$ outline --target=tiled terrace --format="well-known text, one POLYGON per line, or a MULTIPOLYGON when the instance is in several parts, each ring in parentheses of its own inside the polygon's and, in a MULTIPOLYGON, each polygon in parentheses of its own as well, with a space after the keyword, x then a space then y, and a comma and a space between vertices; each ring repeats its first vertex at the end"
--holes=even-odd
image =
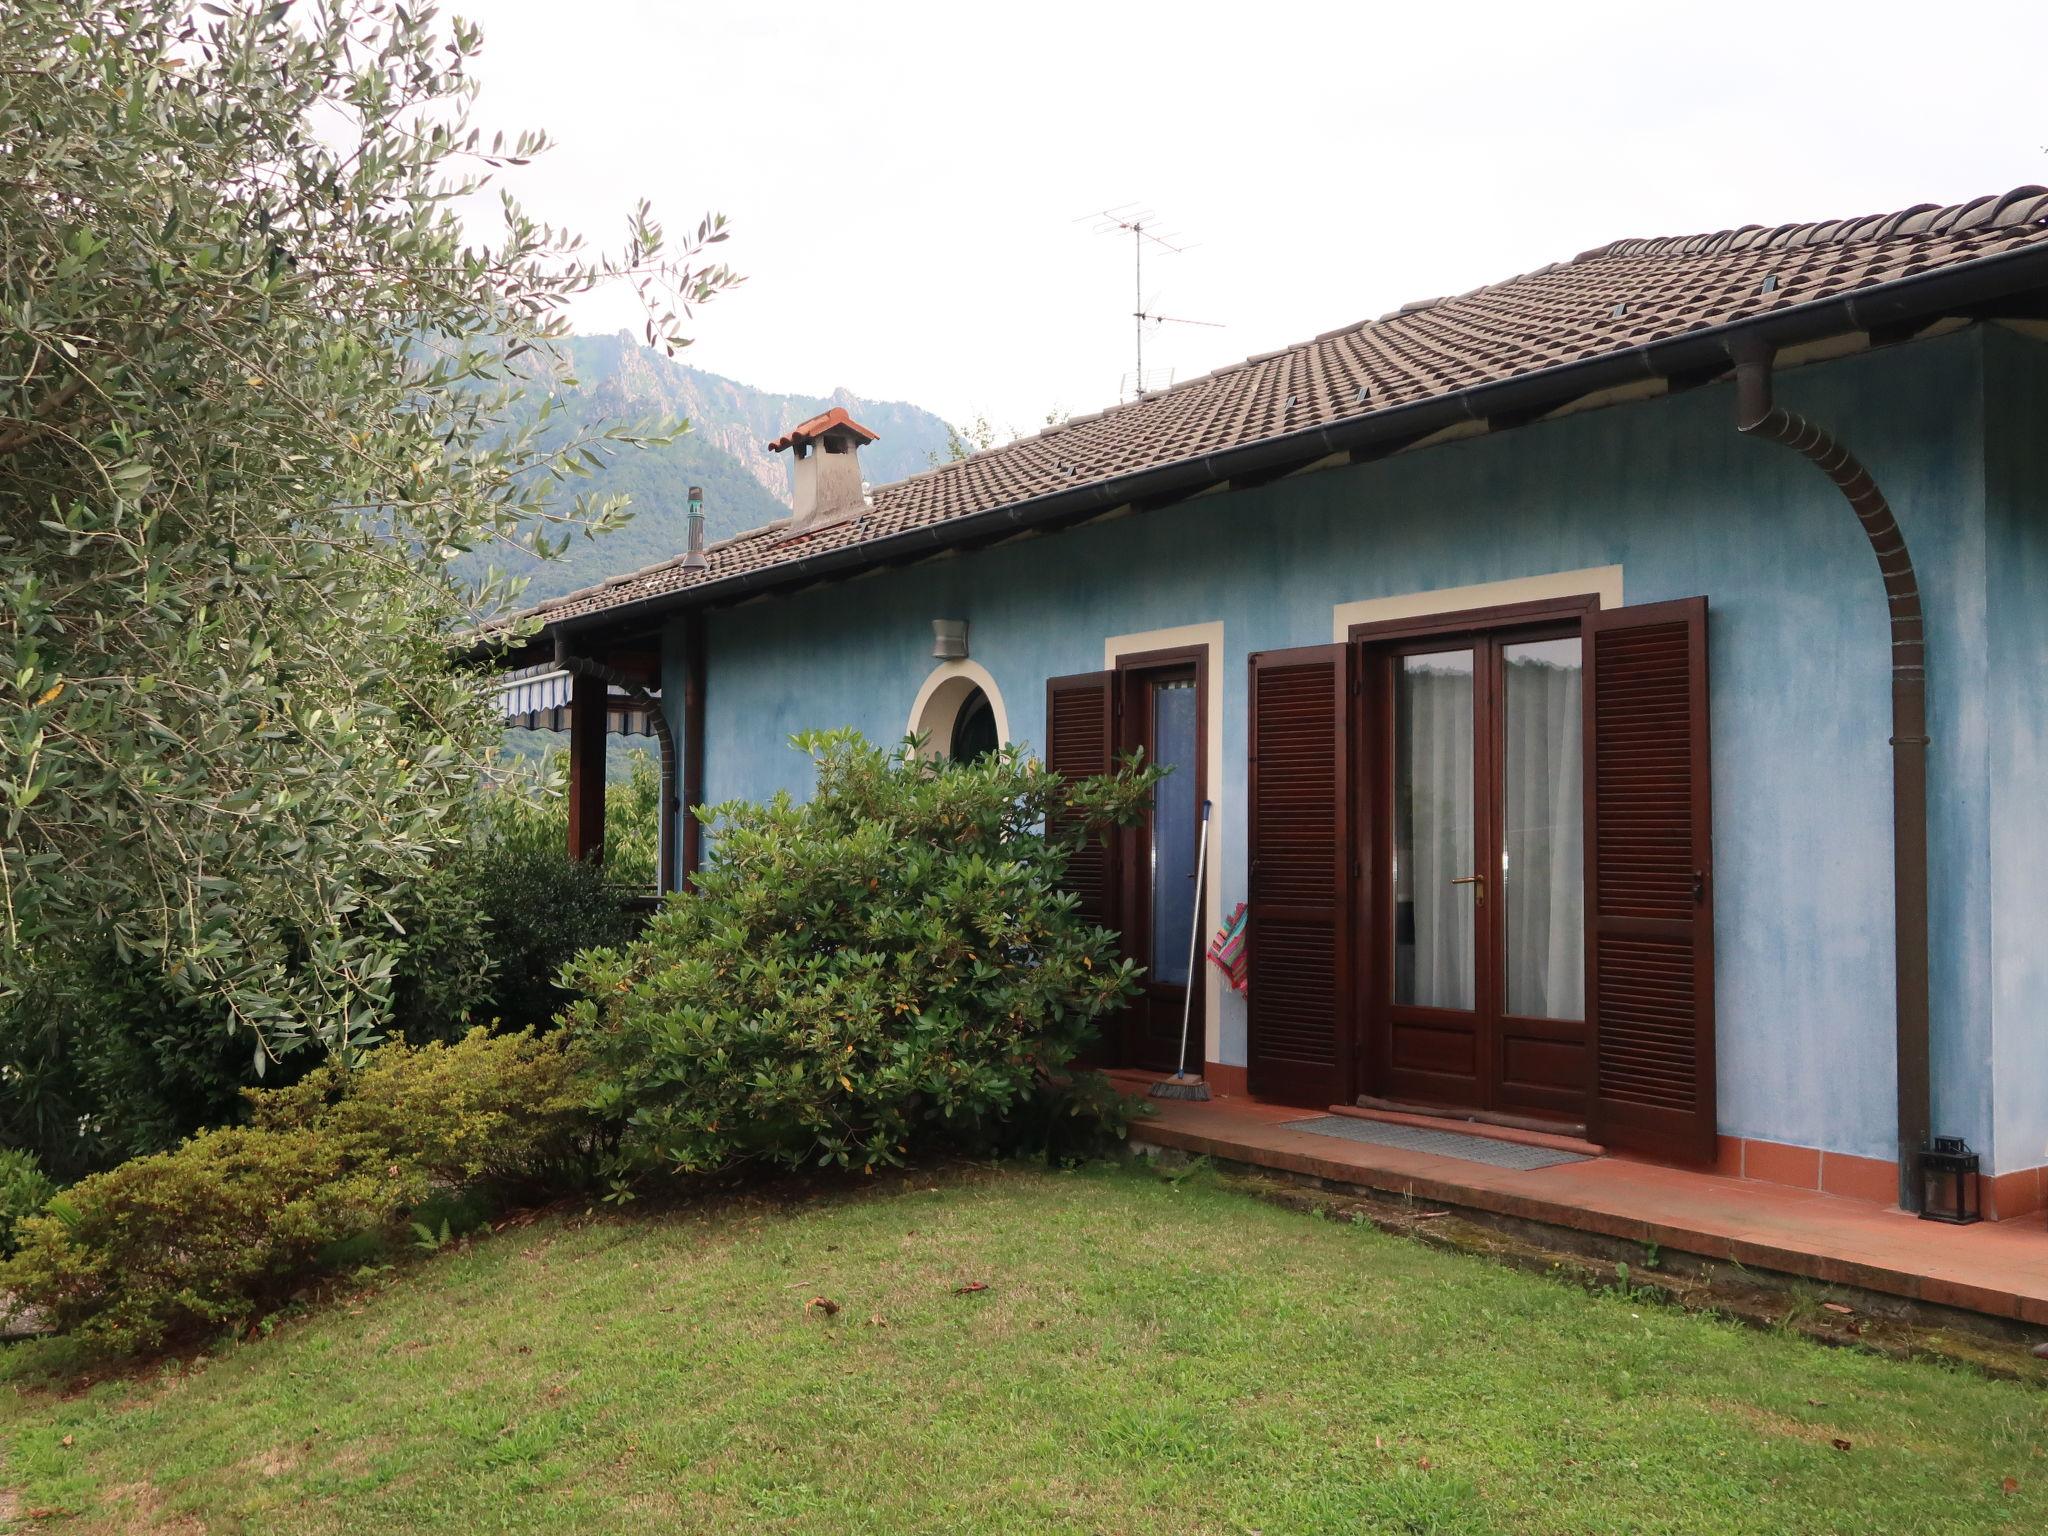
MULTIPOLYGON (((1133 1141, 1572 1230, 1657 1245, 1664 1249, 1985 1314, 2048 1329, 2048 1226, 2041 1215, 1961 1227, 1931 1222, 1867 1201, 1608 1155, 1526 1171, 1289 1129, 1319 1112, 1223 1095, 1205 1103, 1148 1099, 1156 1114, 1133 1127, 1133 1141)), ((1148 1082, 1138 1074, 1117 1074, 1126 1092, 1143 1093, 1148 1082)))

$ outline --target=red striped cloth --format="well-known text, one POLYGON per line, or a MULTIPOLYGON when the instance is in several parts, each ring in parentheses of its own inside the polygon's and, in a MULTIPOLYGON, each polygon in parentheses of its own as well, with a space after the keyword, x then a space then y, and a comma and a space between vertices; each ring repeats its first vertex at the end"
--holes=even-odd
POLYGON ((1207 949, 1208 959, 1224 973, 1233 989, 1242 995, 1247 989, 1247 955, 1246 940, 1247 904, 1240 902, 1207 949))

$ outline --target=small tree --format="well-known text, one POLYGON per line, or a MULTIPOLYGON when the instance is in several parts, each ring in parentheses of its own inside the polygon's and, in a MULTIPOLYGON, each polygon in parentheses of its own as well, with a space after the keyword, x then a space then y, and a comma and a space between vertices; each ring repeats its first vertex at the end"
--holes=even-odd
POLYGON ((448 557, 502 540, 553 549, 573 529, 615 525, 620 506, 550 495, 613 449, 668 436, 664 422, 565 437, 549 401, 567 301, 607 279, 634 283, 646 304, 648 342, 680 347, 682 317, 734 279, 698 258, 725 230, 709 217, 678 250, 642 205, 617 252, 595 256, 502 197, 495 236, 462 221, 496 174, 546 149, 542 136, 488 141, 469 123, 479 31, 422 5, 342 0, 295 6, 263 0, 9 0, 0 20, 0 1010, 63 970, 77 950, 104 948, 245 1031, 258 1059, 311 1036, 336 1045, 369 1037, 384 1018, 403 934, 431 919, 431 868, 462 840, 463 806, 496 734, 480 684, 451 668, 443 642, 507 597, 499 584, 468 592, 446 573, 448 557))
POLYGON ((627 1172, 659 1167, 703 1173, 746 1162, 874 1168, 929 1144, 1059 1143, 1061 1121, 1083 1130, 1115 1116, 1114 1093, 1069 1071, 1074 1056, 1134 991, 1137 969, 1117 956, 1115 936, 1082 920, 1062 881, 1076 843, 1137 818, 1159 773, 1129 763, 1113 775, 1071 786, 1012 747, 967 764, 881 751, 850 731, 797 737, 817 766, 816 794, 807 802, 729 803, 707 812, 717 854, 692 895, 671 900, 638 943, 582 956, 565 979, 583 993, 568 1017, 593 1057, 598 1110, 623 1127, 627 1172))

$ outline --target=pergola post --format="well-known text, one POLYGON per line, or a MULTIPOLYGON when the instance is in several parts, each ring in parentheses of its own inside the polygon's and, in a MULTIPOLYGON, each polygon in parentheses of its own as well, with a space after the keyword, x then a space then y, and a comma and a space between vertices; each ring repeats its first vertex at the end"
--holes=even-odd
POLYGON ((608 686, 604 680, 586 675, 575 675, 572 682, 569 739, 568 824, 568 853, 572 860, 602 861, 604 847, 608 686))

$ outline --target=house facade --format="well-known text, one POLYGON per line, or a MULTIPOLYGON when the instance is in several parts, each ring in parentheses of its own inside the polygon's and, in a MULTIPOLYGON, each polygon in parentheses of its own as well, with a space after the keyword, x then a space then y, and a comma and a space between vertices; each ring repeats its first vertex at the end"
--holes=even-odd
MULTIPOLYGON (((1612 1148, 1910 1206, 1918 1147, 1930 1134, 1965 1138, 1983 1160, 1985 1206, 2002 1218, 2041 1208, 2048 1151, 2048 303, 2048 192, 2001 198, 1864 220, 1609 246, 1553 268, 1347 329, 887 488, 857 487, 858 423, 803 423, 783 444, 823 456, 799 518, 542 609, 543 634, 512 659, 578 666, 585 761, 612 688, 660 702, 682 806, 809 788, 793 731, 850 724, 881 742, 919 731, 933 752, 1015 742, 1078 774, 1136 746, 1173 766, 1149 824, 1079 862, 1074 884, 1153 978, 1103 1056, 1113 1065, 1170 1070, 1186 986, 1213 1086, 1309 1107, 1359 1102, 1582 1131, 1612 1148), (1243 995, 1185 953, 1190 925, 1210 933, 1246 902, 1250 981, 1243 995), (1212 810, 1197 891, 1201 802, 1212 810)), ((706 851, 689 812, 674 817, 675 865, 685 874, 706 851)))

